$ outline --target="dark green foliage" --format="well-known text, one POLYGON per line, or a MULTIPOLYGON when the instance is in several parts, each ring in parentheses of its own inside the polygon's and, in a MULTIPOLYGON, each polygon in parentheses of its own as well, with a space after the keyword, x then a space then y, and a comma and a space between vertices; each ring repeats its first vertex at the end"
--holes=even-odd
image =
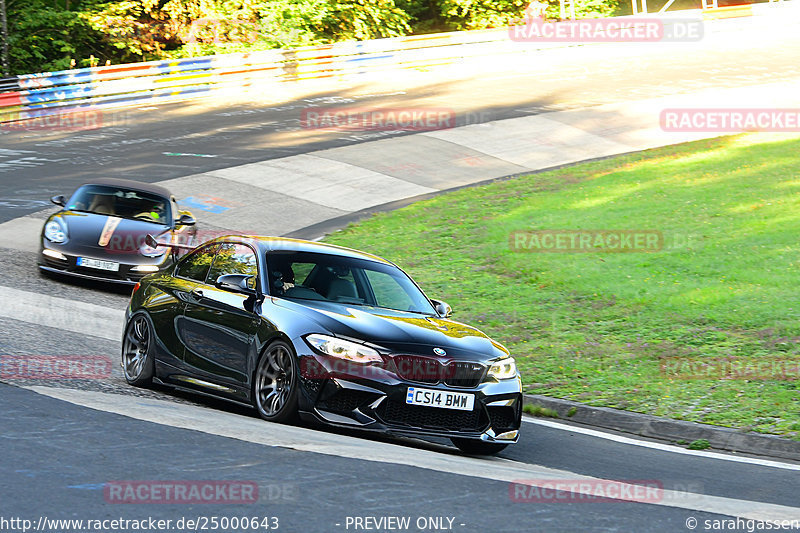
MULTIPOLYGON (((443 31, 501 27, 521 18, 529 0, 7 0, 11 74, 49 71, 77 67, 147 60, 261 50, 443 31)), ((615 11, 618 0, 579 0, 577 12, 581 16, 607 16, 615 11)), ((558 0, 552 0, 548 13, 551 18, 558 16, 558 0)))
MULTIPOLYGON (((102 57, 106 55, 102 34, 94 31, 78 12, 67 9, 64 0, 51 1, 35 0, 7 0, 8 39, 10 72, 14 74, 64 69, 69 68, 73 58, 87 58, 91 55, 102 57)), ((90 3, 73 0, 70 4, 71 10, 85 7, 90 3)))
POLYGON ((530 2, 526 0, 440 0, 439 4, 441 13, 451 26, 461 29, 480 29, 506 26, 523 17, 525 9, 530 2))

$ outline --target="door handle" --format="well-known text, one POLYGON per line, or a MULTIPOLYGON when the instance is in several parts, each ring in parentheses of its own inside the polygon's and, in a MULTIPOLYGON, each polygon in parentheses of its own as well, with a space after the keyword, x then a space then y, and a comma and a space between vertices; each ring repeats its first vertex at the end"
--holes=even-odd
POLYGON ((204 294, 202 290, 196 288, 191 291, 191 293, 192 295, 197 298, 203 298, 204 294))

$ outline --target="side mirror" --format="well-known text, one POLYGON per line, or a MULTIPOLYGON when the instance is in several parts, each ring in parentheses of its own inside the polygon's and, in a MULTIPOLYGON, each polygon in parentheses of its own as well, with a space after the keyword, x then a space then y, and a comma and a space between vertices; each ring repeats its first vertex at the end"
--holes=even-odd
POLYGON ((66 205, 67 200, 65 196, 61 195, 57 195, 50 198, 50 201, 54 204, 63 207, 66 205))
POLYGON ((257 293, 256 289, 249 287, 248 282, 255 276, 243 274, 226 274, 218 277, 215 283, 215 287, 222 290, 249 295, 256 295, 257 293))
POLYGON ((181 214, 181 215, 176 222, 176 225, 191 226, 196 224, 196 219, 192 216, 188 214, 181 214))
POLYGON ((432 299, 431 301, 434 305, 436 311, 441 317, 446 318, 451 316, 453 311, 450 305, 445 302, 437 300, 432 299))

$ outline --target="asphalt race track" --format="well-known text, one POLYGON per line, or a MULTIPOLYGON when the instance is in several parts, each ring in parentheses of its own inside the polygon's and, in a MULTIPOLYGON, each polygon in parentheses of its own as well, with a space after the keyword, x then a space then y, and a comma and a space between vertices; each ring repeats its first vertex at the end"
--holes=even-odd
MULTIPOLYGON (((281 426, 260 421, 251 410, 160 388, 141 390, 126 386, 118 365, 126 290, 39 277, 34 247, 0 244, 0 356, 75 355, 111 358, 111 376, 81 381, 0 381, 0 531, 22 530, 2 520, 28 520, 41 531, 74 531, 78 526, 49 525, 39 519, 113 520, 171 519, 170 531, 211 530, 210 517, 268 518, 269 529, 293 532, 380 531, 549 532, 608 531, 633 532, 748 531, 759 520, 796 520, 793 530, 800 530, 800 500, 796 489, 800 465, 715 452, 690 452, 676 446, 610 434, 598 436, 566 423, 525 419, 520 442, 493 458, 464 457, 445 442, 374 436, 302 426, 281 426), (214 503, 121 504, 108 497, 107 486, 139 480, 170 482, 228 480, 258 486, 255 500, 236 504, 219 497, 214 503), (612 486, 614 480, 656 485, 659 490, 644 498, 589 501, 574 492, 533 492, 513 484, 523 479, 540 486, 555 482, 612 486), (403 529, 391 517, 410 520, 403 529)), ((77 184, 99 177, 132 178, 147 181, 180 180, 243 165, 344 147, 369 150, 369 141, 412 135, 412 131, 359 133, 303 129, 298 116, 309 106, 447 107, 456 111, 460 125, 584 110, 633 101, 776 84, 800 84, 800 34, 790 27, 748 19, 723 22, 701 42, 663 45, 595 45, 546 51, 519 64, 496 66, 480 73, 453 70, 338 86, 287 87, 285 94, 246 93, 231 101, 209 101, 121 110, 104 114, 103 128, 76 132, 0 129, 0 223, 12 223, 24 215, 39 221, 51 195, 71 192, 77 184)), ((420 172, 406 196, 447 188, 448 181, 435 185, 436 173, 420 172)), ((302 218, 306 204, 281 203, 281 218, 302 218)), ((194 213, 210 229, 227 227, 201 208, 194 213)), ((387 165, 415 165, 413 160, 386 153, 387 165)), ((742 107, 771 106, 772 95, 765 91, 762 102, 743 101, 742 107)), ((345 212, 331 207, 330 218, 345 212)), ((16 236, 0 231, 4 241, 16 236)), ((243 530, 228 526, 217 531, 243 530)))
MULTIPOLYGON (((361 133, 304 129, 300 124, 302 110, 312 107, 437 107, 455 110, 459 125, 678 94, 690 94, 709 89, 750 86, 800 78, 797 51, 798 38, 792 24, 776 26, 770 18, 721 21, 698 43, 597 44, 546 51, 536 55, 514 57, 496 65, 479 63, 475 67, 403 75, 402 80, 390 78, 330 86, 324 82, 286 88, 282 94, 264 94, 255 89, 230 101, 207 101, 189 106, 177 104, 104 113, 102 129, 76 132, 50 131, 0 131, 0 218, 0 222, 41 209, 49 196, 70 189, 90 178, 110 175, 148 181, 160 181, 273 158, 348 145, 393 135, 389 132, 361 133)), ((746 103, 770 105, 770 96, 765 94, 762 102, 746 103)))

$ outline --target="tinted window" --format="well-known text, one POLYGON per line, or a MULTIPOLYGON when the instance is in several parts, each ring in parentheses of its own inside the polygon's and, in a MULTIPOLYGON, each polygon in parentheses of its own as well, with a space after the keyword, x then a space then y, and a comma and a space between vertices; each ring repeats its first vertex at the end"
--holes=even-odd
POLYGON ((415 303, 400 284, 396 278, 386 273, 372 270, 364 270, 371 286, 376 302, 377 306, 393 309, 402 310, 408 310, 414 307, 415 303))
POLYGON ((214 261, 208 275, 207 283, 214 284, 219 276, 227 274, 243 274, 253 276, 249 283, 250 287, 254 288, 258 272, 257 261, 255 252, 248 246, 240 244, 228 243, 223 243, 220 247, 215 255, 214 261))
POLYGON ((96 185, 84 185, 77 190, 70 199, 66 207, 70 210, 115 216, 123 218, 132 218, 167 225, 171 223, 172 210, 170 201, 166 198, 150 193, 131 189, 96 185))
POLYGON ((204 247, 192 252, 183 258, 177 267, 175 275, 180 277, 198 281, 204 281, 214 258, 215 252, 219 245, 215 243, 204 247))
POLYGON ((309 277, 311 273, 316 265, 315 263, 304 263, 296 262, 292 264, 293 275, 294 273, 294 278, 299 285, 303 285, 309 277))
POLYGON ((307 252, 290 252, 276 251, 267 253, 270 293, 280 297, 302 300, 324 300, 352 305, 372 306, 428 314, 435 314, 431 304, 408 276, 394 266, 374 261, 344 257, 336 255, 307 252))

